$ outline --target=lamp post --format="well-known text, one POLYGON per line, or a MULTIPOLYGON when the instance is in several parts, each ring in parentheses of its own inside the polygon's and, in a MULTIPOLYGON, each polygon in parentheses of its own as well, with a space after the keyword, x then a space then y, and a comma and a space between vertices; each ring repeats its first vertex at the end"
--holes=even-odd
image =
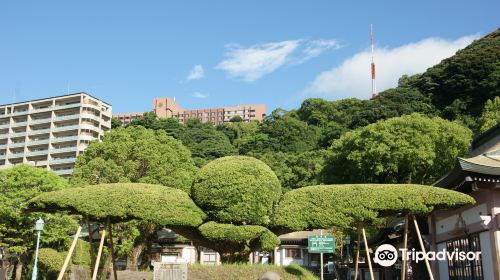
POLYGON ((351 239, 350 235, 346 235, 345 239, 344 240, 346 245, 347 257, 347 261, 349 264, 350 260, 350 254, 349 247, 351 240, 351 239))
POLYGON ((36 221, 35 226, 35 230, 37 233, 37 238, 35 256, 35 260, 32 275, 32 280, 36 280, 37 276, 37 265, 38 255, 40 236, 41 232, 43 229, 44 225, 44 221, 40 218, 36 221))

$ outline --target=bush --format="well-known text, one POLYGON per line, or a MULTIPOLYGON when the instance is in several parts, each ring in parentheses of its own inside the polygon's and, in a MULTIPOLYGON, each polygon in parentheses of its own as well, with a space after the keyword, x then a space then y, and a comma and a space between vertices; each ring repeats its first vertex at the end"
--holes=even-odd
POLYGON ((259 279, 265 272, 270 271, 278 273, 283 280, 315 280, 319 279, 306 269, 297 265, 283 266, 252 264, 226 264, 214 266, 196 264, 196 265, 189 265, 189 280, 225 280, 229 279, 234 280, 238 280, 259 279))
POLYGON ((104 184, 79 188, 73 188, 42 194, 30 200, 30 206, 34 208, 44 208, 52 211, 54 209, 65 210, 88 216, 96 220, 105 221, 108 216, 113 221, 119 221, 136 219, 164 226, 172 225, 185 226, 197 226, 201 224, 205 216, 202 210, 197 207, 185 191, 157 185, 126 183, 118 183, 116 184, 104 184))
POLYGON ((193 199, 207 214, 212 220, 240 224, 246 224, 263 225, 268 224, 272 213, 273 207, 278 200, 281 194, 281 187, 278 179, 272 170, 266 164, 259 160, 254 158, 242 156, 230 156, 217 159, 204 166, 196 177, 192 190, 193 199))
POLYGON ((293 230, 299 230, 319 228, 329 228, 333 226, 346 227, 353 226, 358 222, 370 223, 381 217, 403 213, 426 214, 438 209, 452 208, 474 203, 474 199, 468 195, 445 189, 435 187, 419 185, 401 185, 361 184, 359 185, 331 185, 311 186, 291 191, 284 195, 276 211, 273 222, 276 226, 293 230))
MULTIPOLYGON (((53 249, 49 248, 39 248, 39 255, 40 275, 45 276, 45 279, 56 279, 64 263, 65 258, 67 253, 65 252, 59 252, 53 249)), ((71 265, 70 263, 65 271, 71 271, 71 265)))

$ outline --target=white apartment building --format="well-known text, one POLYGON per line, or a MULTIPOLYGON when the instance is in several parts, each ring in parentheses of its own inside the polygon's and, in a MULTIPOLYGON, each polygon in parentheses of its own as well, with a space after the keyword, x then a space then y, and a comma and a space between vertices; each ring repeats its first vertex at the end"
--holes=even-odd
POLYGON ((9 104, 0 105, 0 169, 21 163, 31 164, 51 170, 61 176, 68 176, 72 174, 76 158, 79 153, 83 152, 92 140, 102 139, 104 134, 111 129, 112 106, 84 92, 9 104))

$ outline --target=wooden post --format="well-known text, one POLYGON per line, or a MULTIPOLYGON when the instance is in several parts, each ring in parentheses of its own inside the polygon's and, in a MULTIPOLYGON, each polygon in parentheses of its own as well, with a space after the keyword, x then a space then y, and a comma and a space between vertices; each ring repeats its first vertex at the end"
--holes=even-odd
POLYGON ((86 216, 86 222, 88 230, 89 236, 88 234, 89 244, 89 252, 91 261, 90 266, 92 269, 93 265, 94 253, 92 243, 92 232, 90 220, 88 216, 86 216))
POLYGON ((65 260, 63 264, 63 266, 58 276, 57 280, 62 280, 63 277, 70 260, 74 249, 75 248, 79 237, 81 232, 82 227, 80 226, 79 226, 75 235, 72 243, 69 250, 65 260))
POLYGON ((368 244, 366 237, 366 235, 364 227, 362 227, 362 231, 365 247, 368 264, 369 267, 370 277, 371 280, 374 280, 374 276, 372 267, 371 262, 371 261, 368 244))
POLYGON ((96 280, 97 275, 98 271, 98 269, 100 262, 101 255, 104 243, 105 237, 105 230, 103 230, 102 233, 99 247, 96 260, 95 263, 94 272, 93 270, 92 280, 96 280))
POLYGON ((357 247, 355 261, 355 269, 354 280, 357 280, 358 276, 359 257, 359 256, 361 240, 361 234, 360 227, 358 224, 357 231, 357 247))
POLYGON ((424 255, 424 260, 428 271, 429 277, 430 280, 434 280, 434 279, 430 265, 428 260, 426 256, 427 256, 426 252, 421 235, 417 221, 414 215, 412 215, 412 216, 417 234, 419 241, 421 249, 424 255))
POLYGON ((113 269, 114 280, 118 280, 117 276, 117 272, 115 256, 113 239, 112 232, 112 228, 109 216, 107 219, 108 231, 109 231, 110 247, 113 269))
MULTIPOLYGON (((405 218, 404 230, 403 245, 403 254, 406 254, 407 250, 407 244, 408 240, 407 239, 408 235, 408 231, 409 215, 406 215, 405 218)), ((406 271, 407 261, 406 256, 408 255, 402 255, 401 277, 401 280, 406 280, 406 271)))

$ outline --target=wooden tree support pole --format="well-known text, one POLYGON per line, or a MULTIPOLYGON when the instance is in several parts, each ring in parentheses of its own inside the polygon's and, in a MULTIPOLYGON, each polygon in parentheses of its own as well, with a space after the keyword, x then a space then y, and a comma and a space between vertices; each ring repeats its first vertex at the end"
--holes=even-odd
POLYGON ((430 265, 428 260, 426 256, 428 256, 427 255, 423 242, 422 238, 417 221, 414 215, 412 215, 413 220, 417 234, 419 241, 421 249, 424 255, 424 260, 426 265, 430 280, 434 280, 434 279, 430 265))
POLYGON ((358 279, 359 259, 360 248, 361 240, 361 234, 360 227, 358 224, 357 231, 357 247, 355 261, 355 269, 354 280, 356 280, 358 279))
POLYGON ((86 216, 86 222, 88 230, 89 247, 89 253, 91 258, 91 262, 90 266, 91 268, 93 267, 93 263, 94 255, 92 243, 93 243, 92 234, 92 230, 90 220, 88 216, 86 216))
POLYGON ((362 231, 365 247, 367 260, 369 268, 370 275, 370 279, 373 280, 374 280, 374 276, 372 266, 371 261, 368 244, 364 227, 362 227, 362 231))
POLYGON ((117 275, 117 270, 115 256, 114 246, 112 232, 112 226, 110 220, 110 219, 108 216, 107 222, 109 234, 110 244, 110 248, 112 259, 113 270, 114 280, 118 280, 117 275))
POLYGON ((75 235, 72 243, 62 267, 57 279, 58 280, 62 280, 63 277, 70 260, 75 247, 76 247, 77 242, 81 232, 82 227, 80 226, 79 226, 75 235))
MULTIPOLYGON (((407 250, 407 246, 408 238, 407 240, 408 234, 408 229, 409 217, 407 214, 405 217, 404 231, 403 242, 403 250, 404 254, 406 254, 407 250)), ((406 270, 407 262, 406 255, 404 255, 402 257, 401 276, 401 280, 406 280, 406 270)))
POLYGON ((92 277, 92 280, 96 280, 98 271, 98 269, 100 262, 101 255, 103 248, 105 237, 105 235, 106 233, 104 229, 102 232, 100 243, 98 250, 97 257, 95 263, 94 269, 92 277))

